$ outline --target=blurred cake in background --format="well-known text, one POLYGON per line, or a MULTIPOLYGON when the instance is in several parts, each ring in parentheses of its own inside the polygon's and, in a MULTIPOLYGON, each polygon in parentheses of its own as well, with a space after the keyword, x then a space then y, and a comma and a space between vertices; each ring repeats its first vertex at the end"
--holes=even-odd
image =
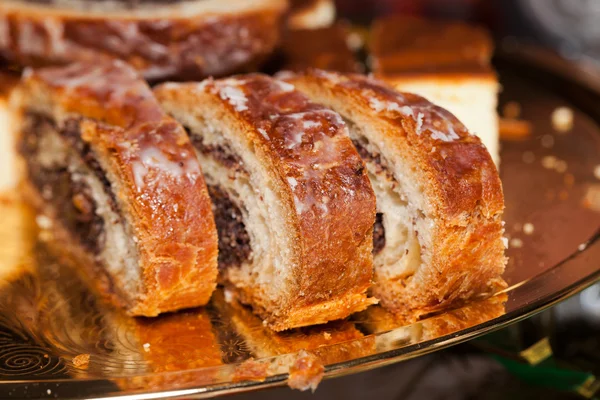
POLYGON ((131 1, 71 0, 1 0, 0 5, 0 59, 23 66, 39 66, 108 57, 123 59, 142 72, 149 81, 197 79, 211 75, 223 75, 255 69, 269 56, 279 41, 288 4, 286 0, 147 0, 131 1))
POLYGON ((314 29, 300 29, 287 32, 282 44, 283 69, 298 71, 311 67, 342 72, 363 72, 364 68, 357 60, 351 45, 351 34, 348 24, 338 22, 331 26, 314 29))
POLYGON ((11 91, 18 81, 19 75, 9 71, 3 70, 0 66, 0 192, 3 192, 15 186, 18 180, 18 174, 16 162, 15 141, 14 135, 11 129, 11 116, 8 105, 11 91))
POLYGON ((370 66, 376 77, 385 80, 401 91, 415 93, 452 112, 465 124, 470 131, 480 137, 497 165, 499 161, 498 136, 497 95, 499 88, 496 74, 490 64, 490 60, 493 50, 493 43, 487 31, 479 27, 459 22, 447 22, 428 20, 405 16, 394 16, 377 20, 373 23, 370 40, 368 46, 370 54, 370 66))
POLYGON ((288 25, 290 29, 316 29, 330 26, 334 22, 336 15, 336 8, 333 0, 290 0, 291 9, 288 19, 288 25))

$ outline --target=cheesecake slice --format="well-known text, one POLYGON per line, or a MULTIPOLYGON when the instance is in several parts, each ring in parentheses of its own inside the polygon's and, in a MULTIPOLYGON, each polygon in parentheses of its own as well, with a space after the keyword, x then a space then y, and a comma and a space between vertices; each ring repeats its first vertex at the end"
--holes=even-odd
POLYGON ((497 102, 499 86, 495 72, 489 63, 493 50, 493 43, 487 31, 479 27, 462 23, 425 20, 413 17, 395 16, 378 20, 373 23, 369 47, 372 71, 377 78, 387 81, 400 91, 418 94, 453 113, 473 133, 480 137, 498 166, 499 160, 497 102))

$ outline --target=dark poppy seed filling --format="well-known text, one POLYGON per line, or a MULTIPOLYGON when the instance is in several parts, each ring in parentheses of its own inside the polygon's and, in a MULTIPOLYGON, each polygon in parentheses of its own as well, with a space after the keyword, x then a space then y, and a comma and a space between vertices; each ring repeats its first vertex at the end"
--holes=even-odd
POLYGON ((229 169, 232 169, 238 172, 248 173, 244 169, 242 160, 228 148, 224 146, 210 145, 205 144, 202 137, 198 135, 194 135, 190 134, 190 130, 186 128, 188 135, 197 151, 213 158, 221 164, 229 169))
MULTIPOLYGON (((383 225, 383 213, 377 213, 373 231, 373 254, 375 255, 382 251, 385 246, 386 241, 385 236, 385 229, 383 225)), ((352 141, 362 159, 366 161, 369 161, 376 165, 376 173, 386 173, 389 177, 391 175, 385 166, 381 163, 381 156, 370 153, 362 143, 356 140, 352 141)))
POLYGON ((383 213, 376 213, 376 219, 373 230, 373 254, 377 254, 382 251, 385 246, 386 241, 385 238, 385 230, 383 224, 383 213))
POLYGON ((56 156, 53 162, 41 162, 44 153, 60 152, 61 148, 46 148, 43 141, 47 139, 46 135, 52 135, 69 143, 69 148, 74 149, 103 185, 105 193, 109 194, 109 205, 115 211, 117 207, 109 183, 94 157, 88 145, 81 140, 79 129, 79 121, 75 119, 66 121, 63 128, 59 130, 52 119, 40 113, 28 112, 25 116, 25 126, 19 145, 19 150, 26 162, 29 179, 46 201, 52 204, 56 212, 56 217, 69 230, 85 249, 95 254, 99 254, 104 247, 105 241, 104 221, 96 212, 97 205, 93 198, 91 188, 83 180, 76 177, 68 168, 67 153, 56 156))
POLYGON ((242 214, 239 208, 229 197, 227 193, 218 186, 212 185, 208 185, 209 194, 213 203, 213 211, 219 238, 218 244, 219 250, 218 263, 219 269, 225 269, 234 266, 239 266, 250 257, 251 252, 250 239, 243 222, 242 214))
MULTIPOLYGON (((252 252, 249 236, 244 224, 242 212, 239 207, 222 187, 215 185, 207 184, 209 194, 212 200, 214 216, 218 234, 218 266, 221 271, 231 267, 239 266, 249 259, 252 252)), ((201 135, 193 134, 189 127, 184 127, 193 145, 198 153, 211 158, 227 169, 236 173, 248 174, 240 157, 236 154, 226 145, 206 144, 201 135)))

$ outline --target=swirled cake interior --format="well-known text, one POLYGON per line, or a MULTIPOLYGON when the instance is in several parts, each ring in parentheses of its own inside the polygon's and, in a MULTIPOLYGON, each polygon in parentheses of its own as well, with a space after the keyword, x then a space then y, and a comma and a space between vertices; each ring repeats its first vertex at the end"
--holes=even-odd
POLYGON ((82 247, 94 260, 112 273, 130 278, 123 280, 123 287, 110 289, 127 292, 137 290, 139 275, 137 264, 138 255, 132 242, 134 236, 127 222, 122 216, 110 181, 89 145, 82 140, 80 129, 81 119, 73 118, 58 123, 43 113, 30 110, 24 114, 24 126, 18 149, 26 162, 29 181, 42 199, 44 213, 67 232, 73 245, 82 247))
POLYGON ((249 235, 244 224, 245 217, 248 213, 241 199, 237 194, 239 190, 234 189, 233 187, 227 188, 219 182, 218 176, 231 176, 238 175, 247 176, 247 172, 244 168, 242 160, 234 154, 226 143, 212 144, 206 144, 202 136, 193 134, 187 130, 200 158, 211 159, 207 162, 212 165, 211 172, 206 172, 208 189, 213 205, 213 211, 219 239, 219 250, 218 263, 220 271, 230 267, 239 266, 250 259, 252 252, 249 235))
POLYGON ((423 224, 422 218, 417 218, 409 208, 406 194, 400 182, 396 180, 383 159, 377 146, 369 142, 357 126, 350 121, 346 120, 347 125, 349 126, 353 143, 365 164, 378 200, 376 219, 373 232, 373 251, 375 264, 379 266, 378 272, 393 275, 395 279, 408 279, 413 275, 422 262, 418 230, 418 226, 423 224), (385 266, 393 265, 398 267, 393 272, 385 266))

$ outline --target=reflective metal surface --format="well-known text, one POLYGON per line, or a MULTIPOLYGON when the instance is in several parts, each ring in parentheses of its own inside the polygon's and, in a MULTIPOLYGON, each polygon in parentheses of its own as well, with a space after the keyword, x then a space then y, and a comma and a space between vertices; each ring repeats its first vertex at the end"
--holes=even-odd
POLYGON ((502 294, 405 326, 377 306, 343 321, 282 333, 271 332, 246 308, 240 305, 226 293, 218 290, 209 307, 167 315, 153 319, 133 319, 96 301, 85 289, 76 274, 52 257, 28 209, 6 193, 0 203, 0 398, 80 397, 107 398, 117 397, 136 398, 201 397, 263 388, 286 383, 290 366, 297 365, 300 351, 307 350, 324 366, 326 377, 351 373, 407 359, 463 341, 520 320, 584 288, 600 278, 600 241, 596 241, 600 218, 600 97, 591 87, 543 69, 544 65, 503 60, 498 63, 503 86, 502 101, 516 101, 521 105, 523 119, 532 123, 532 134, 523 140, 503 142, 501 167, 506 200, 506 230, 510 245, 508 252, 510 259, 505 275, 510 287, 502 294), (574 113, 574 126, 562 134, 553 128, 551 114, 559 106, 568 106, 574 113))

